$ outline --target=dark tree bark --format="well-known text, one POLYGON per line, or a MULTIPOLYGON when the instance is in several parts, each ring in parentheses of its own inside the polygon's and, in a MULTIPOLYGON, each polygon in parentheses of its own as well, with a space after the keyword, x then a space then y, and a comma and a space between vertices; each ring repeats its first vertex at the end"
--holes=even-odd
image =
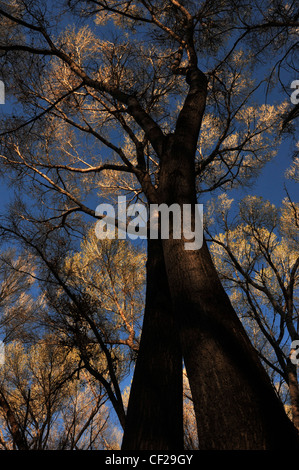
POLYGON ((269 379, 258 358, 219 280, 211 260, 206 244, 197 252, 186 252, 180 243, 171 242, 167 240, 164 244, 165 257, 173 304, 180 331, 182 349, 196 414, 200 449, 249 449, 298 449, 298 436, 271 384, 269 379))
POLYGON ((28 450, 28 445, 26 440, 23 434, 19 424, 13 411, 12 411, 10 406, 3 393, 0 391, 0 406, 3 410, 5 414, 6 418, 14 444, 18 450, 28 450))
MULTIPOLYGON (((185 239, 175 240, 171 238, 163 241, 163 253, 174 312, 180 334, 181 345, 193 399, 197 421, 200 449, 287 449, 298 448, 298 435, 293 425, 287 416, 257 356, 220 282, 206 244, 199 250, 186 250, 184 245, 185 239)), ((200 71, 194 69, 189 77, 190 90, 178 119, 176 131, 169 141, 169 147, 165 150, 161 164, 159 191, 160 201, 170 205, 176 203, 180 205, 190 204, 194 207, 196 203, 195 172, 194 164, 195 150, 205 105, 206 91, 206 79, 200 71)))
POLYGON ((292 413, 292 419, 295 426, 299 431, 299 390, 298 385, 297 366, 288 359, 287 366, 287 381, 289 388, 290 397, 292 413))
POLYGON ((122 450, 155 450, 174 451, 183 450, 183 400, 182 377, 182 356, 178 332, 175 326, 163 256, 161 241, 148 239, 147 282, 146 301, 141 341, 135 368, 130 394, 122 446, 122 450))

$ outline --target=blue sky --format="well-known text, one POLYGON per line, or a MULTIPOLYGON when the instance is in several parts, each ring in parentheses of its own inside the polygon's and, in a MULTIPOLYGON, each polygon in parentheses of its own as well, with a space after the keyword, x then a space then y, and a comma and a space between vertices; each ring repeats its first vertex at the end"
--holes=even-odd
MULTIPOLYGON (((294 151, 294 139, 290 137, 284 140, 280 146, 276 156, 269 162, 265 166, 256 180, 252 184, 252 186, 238 189, 231 192, 231 195, 236 198, 241 198, 249 194, 257 195, 269 200, 276 205, 280 205, 283 198, 287 197, 284 188, 285 185, 291 197, 294 201, 298 201, 298 185, 293 181, 285 178, 285 173, 292 163, 292 155, 294 151)), ((4 179, 0 177, 0 188, 1 208, 0 213, 3 213, 3 207, 9 202, 14 190, 7 187, 4 179)), ((1 107, 0 111, 2 115, 10 115, 12 108, 10 103, 7 99, 5 104, 0 106, 1 107)), ((0 122, 0 133, 1 131, 1 120, 0 122)), ((91 207, 91 209, 95 209, 95 207, 91 207)))
MULTIPOLYGON (((294 144, 291 137, 284 140, 280 147, 278 152, 271 162, 266 164, 259 177, 254 181, 250 187, 241 188, 230 192, 230 196, 236 199, 240 199, 248 194, 253 194, 269 200, 276 205, 280 205, 282 200, 286 195, 284 188, 285 184, 290 195, 294 200, 298 199, 298 190, 296 185, 293 181, 285 179, 285 171, 291 166, 292 160, 292 154, 294 150, 294 144)), ((260 88, 257 95, 261 103, 266 102, 270 104, 276 101, 284 100, 286 96, 284 92, 278 88, 270 92, 268 88, 268 83, 264 83, 260 88)), ((3 206, 9 201, 13 191, 8 189, 1 177, 0 179, 0 189, 1 205, 0 214, 3 213, 3 206)), ((5 115, 9 115, 14 107, 13 102, 8 98, 5 105, 0 105, 0 134, 1 132, 1 114, 5 115)), ((256 80, 263 80, 264 74, 269 66, 269 63, 264 64, 260 63, 256 75, 256 80)), ((73 17, 69 18, 67 14, 66 16, 60 19, 60 28, 68 25, 69 20, 71 22, 77 21, 73 17)), ((111 29, 111 25, 100 26, 101 32, 92 20, 89 25, 92 26, 103 35, 105 31, 111 29)), ((48 13, 56 14, 56 6, 60 9, 60 3, 55 6, 52 2, 48 2, 48 13)), ((294 76, 290 77, 287 71, 283 71, 283 79, 286 84, 290 78, 290 85, 292 80, 299 78, 294 76)), ((99 202, 95 201, 95 206, 89 208, 94 209, 99 202)), ((205 200, 212 195, 208 194, 203 199, 205 200)), ((290 88, 287 92, 291 93, 293 90, 290 88)), ((92 205, 93 197, 90 201, 92 205)), ((18 112, 14 111, 15 115, 18 112)))
POLYGON ((272 160, 266 164, 260 175, 250 189, 246 188, 238 190, 241 197, 244 195, 249 194, 261 196, 278 206, 282 203, 281 202, 287 195, 284 189, 284 184, 294 202, 298 200, 298 185, 292 180, 286 179, 285 174, 286 170, 291 167, 293 148, 289 143, 282 143, 277 154, 272 160))

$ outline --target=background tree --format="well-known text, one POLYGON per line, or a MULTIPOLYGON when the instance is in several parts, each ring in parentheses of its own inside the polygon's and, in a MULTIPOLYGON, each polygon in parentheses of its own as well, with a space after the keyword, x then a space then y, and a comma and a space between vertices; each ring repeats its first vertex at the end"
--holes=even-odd
POLYGON ((75 351, 61 346, 57 338, 41 329, 41 319, 45 304, 34 293, 37 270, 36 259, 31 255, 26 256, 24 251, 19 257, 12 250, 1 253, 1 337, 5 345, 5 360, 0 369, 0 396, 1 448, 22 450, 35 449, 91 448, 95 446, 103 445, 103 439, 113 442, 107 431, 107 411, 105 407, 105 393, 85 375, 78 363, 75 351), (91 424, 95 430, 93 437, 88 440, 91 424))
MULTIPOLYGON (((1 426, 3 449, 15 448, 44 449, 118 449, 121 433, 110 412, 109 397, 99 378, 100 373, 107 379, 109 375, 103 358, 95 351, 91 333, 82 330, 83 317, 81 317, 81 337, 75 326, 77 318, 74 314, 68 316, 69 302, 60 303, 57 299, 61 298, 61 288, 53 279, 53 274, 35 249, 30 255, 23 252, 17 264, 12 253, 6 255, 6 262, 3 274, 2 293, 11 281, 12 274, 19 282, 14 284, 23 297, 27 287, 30 304, 24 313, 13 296, 10 300, 7 315, 1 315, 2 320, 6 317, 5 330, 6 356, 5 367, 2 371, 2 396, 6 399, 2 403, 3 420, 1 426), (18 424, 17 428, 23 437, 20 443, 10 424, 6 424, 8 410, 18 424), (81 344, 87 342, 92 351, 92 357, 85 358, 86 368, 83 359, 85 350, 81 344), (97 396, 99 400, 99 406, 91 407, 97 396), (33 298, 29 297, 32 288, 35 293, 33 298), (25 417, 30 407, 30 419, 25 417), (10 314, 15 305, 15 315, 10 314), (29 258, 31 269, 27 267, 29 258), (37 296, 39 289, 43 294, 37 296)), ((68 286, 90 295, 89 305, 96 301, 101 307, 97 320, 93 317, 97 332, 101 332, 107 346, 122 347, 122 353, 111 350, 115 368, 126 375, 134 362, 139 345, 139 331, 138 320, 144 304, 144 276, 142 266, 144 252, 125 241, 105 240, 100 242, 92 231, 82 243, 80 251, 71 251, 65 259, 61 256, 63 270, 68 286)), ((189 387, 186 383, 184 414, 184 430, 185 448, 197 449, 195 419, 189 387)), ((51 252, 56 252, 52 239, 51 252)), ((161 389, 157 385, 157 400, 161 389)), ((125 409, 128 401, 123 398, 125 409)), ((60 247, 64 240, 59 239, 60 247)), ((46 252, 44 243, 43 257, 46 252)))
POLYGON ((36 318, 38 307, 31 294, 31 288, 34 281, 34 271, 35 267, 33 258, 29 256, 24 257, 15 250, 11 248, 6 250, 2 245, 0 260, 0 320, 1 340, 5 343, 18 339, 21 336, 24 342, 30 342, 34 334, 33 326, 36 318))
POLYGON ((37 450, 54 449, 62 450, 83 449, 109 449, 115 445, 113 433, 107 423, 108 411, 105 405, 105 395, 97 382, 92 380, 89 374, 77 367, 78 360, 73 357, 73 352, 58 346, 49 337, 27 348, 19 341, 12 342, 6 348, 6 357, 5 364, 1 369, 1 405, 0 409, 1 435, 1 449, 37 450))
MULTIPOLYGON (((2 235, 14 241, 30 254, 35 263, 35 272, 30 279, 35 278, 36 315, 30 325, 30 312, 24 315, 24 325, 38 337, 44 330, 56 341, 56 345, 75 352, 79 368, 85 368, 106 392, 122 426, 124 426, 125 415, 120 388, 120 382, 130 371, 131 364, 135 359, 140 333, 140 322, 143 306, 144 272, 138 267, 144 257, 143 251, 123 241, 105 240, 101 242, 97 240, 93 231, 82 242, 77 251, 71 248, 71 242, 58 236, 57 231, 51 232, 47 226, 45 233, 39 232, 39 239, 30 240, 29 231, 35 232, 32 221, 19 222, 16 209, 9 226, 8 220, 2 235)), ((21 323, 21 311, 17 310, 15 324, 21 323)), ((19 333, 16 337, 24 342, 24 335, 19 333)), ((24 278, 30 273, 20 271, 24 278)))

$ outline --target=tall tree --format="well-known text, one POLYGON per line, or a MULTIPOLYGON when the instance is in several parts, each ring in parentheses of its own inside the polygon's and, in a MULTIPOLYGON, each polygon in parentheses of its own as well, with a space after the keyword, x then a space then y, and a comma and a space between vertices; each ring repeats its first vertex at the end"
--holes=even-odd
MULTIPOLYGON (((249 5, 245 2, 222 1, 217 3, 170 0, 166 3, 158 1, 108 1, 67 2, 89 22, 82 28, 72 27, 56 32, 65 12, 54 7, 50 13, 46 2, 4 2, 0 9, 4 32, 1 42, 3 76, 27 112, 34 112, 28 121, 20 116, 6 120, 3 131, 2 167, 22 186, 31 177, 30 184, 43 205, 44 223, 59 223, 64 227, 70 215, 79 210, 95 217, 95 210, 89 208, 86 199, 91 190, 103 186, 102 172, 123 173, 117 180, 117 188, 138 195, 142 192, 148 203, 188 205, 195 207, 198 192, 243 182, 258 171, 270 157, 269 141, 275 149, 274 133, 284 108, 262 107, 256 128, 254 118, 259 115, 250 104, 258 85, 251 82, 249 71, 254 67, 253 54, 249 52, 245 42, 258 32, 263 39, 257 53, 278 45, 293 47, 293 36, 298 20, 294 4, 285 6, 284 2, 249 5), (212 144, 198 148, 198 139, 208 105, 215 125, 212 144), (88 20, 94 14, 97 26, 93 28, 88 20), (56 209, 51 214, 49 198, 56 209), (241 43, 248 54, 241 53, 241 43), (79 140, 79 135, 87 137, 85 141, 79 140), (101 147, 102 159, 97 155, 101 147), (103 146, 111 153, 104 153, 103 146)), ((292 448, 298 446, 297 434, 288 419, 220 282, 205 241, 200 250, 185 250, 185 239, 169 238, 154 252, 166 275, 163 285, 169 287, 168 301, 177 331, 194 402, 200 449, 292 448)), ((156 374, 158 363, 150 360, 152 352, 144 348, 143 368, 136 367, 137 394, 132 392, 132 401, 145 397, 143 388, 146 382, 138 379, 138 374, 156 374)), ((178 348, 173 348, 173 341, 167 335, 163 337, 164 357, 171 355, 174 364, 178 364, 178 348)), ((126 435, 133 435, 129 412, 135 408, 129 403, 124 443, 127 449, 138 444, 126 441, 126 435)), ((143 339, 149 331, 155 332, 156 316, 151 314, 144 325, 143 339)), ((137 447, 151 446, 151 436, 143 436, 137 447)), ((147 279, 148 292, 153 285, 149 268, 147 279)), ((160 393, 159 407, 162 413, 165 401, 160 393)), ((140 412, 144 413, 153 403, 144 403, 140 412)), ((168 384, 172 383, 166 372, 162 377, 168 384)), ((143 418, 137 434, 142 435, 143 418)), ((146 300, 157 306, 152 296, 146 300)))

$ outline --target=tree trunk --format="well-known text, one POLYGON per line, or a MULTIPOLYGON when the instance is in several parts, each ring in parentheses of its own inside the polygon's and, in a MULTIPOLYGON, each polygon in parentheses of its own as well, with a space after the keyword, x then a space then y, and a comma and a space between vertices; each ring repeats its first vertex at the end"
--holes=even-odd
MULTIPOLYGON (((173 239, 170 232, 170 238, 163 240, 163 253, 175 317, 178 325, 183 356, 193 398, 197 424, 200 449, 287 449, 298 448, 298 435, 275 392, 265 371, 240 322, 220 281, 205 242, 200 250, 185 250, 185 239, 173 239)), ((207 84, 204 75, 198 70, 194 70, 189 73, 188 81, 190 88, 178 119, 175 132, 168 141, 161 163, 159 181, 159 202, 169 206, 176 203, 183 209, 184 203, 194 207, 197 202, 195 180, 195 156, 197 141, 205 106, 207 84)), ((193 229, 196 228, 193 213, 193 229)))
POLYGON ((298 436, 271 384, 269 379, 260 362, 219 280, 211 260, 206 244, 199 251, 185 251, 181 240, 164 240, 165 261, 174 308, 179 328, 183 355, 194 403, 198 429, 199 445, 201 450, 220 449, 245 449, 249 450, 268 449, 298 449, 298 436))
POLYGON ((18 450, 28 450, 28 445, 26 440, 22 432, 18 422, 15 415, 12 410, 3 393, 0 390, 0 406, 3 410, 6 418, 7 424, 8 424, 13 441, 14 445, 16 446, 18 450))
POLYGON ((292 419, 295 426, 299 431, 299 392, 297 372, 297 368, 295 364, 294 364, 289 360, 287 365, 288 383, 289 390, 290 394, 291 407, 292 413, 292 419))
POLYGON ((134 373, 131 389, 122 446, 122 450, 153 450, 176 451, 183 450, 183 400, 182 377, 182 355, 178 333, 175 327, 163 257, 162 245, 160 240, 148 240, 147 283, 145 312, 140 347, 134 373))

